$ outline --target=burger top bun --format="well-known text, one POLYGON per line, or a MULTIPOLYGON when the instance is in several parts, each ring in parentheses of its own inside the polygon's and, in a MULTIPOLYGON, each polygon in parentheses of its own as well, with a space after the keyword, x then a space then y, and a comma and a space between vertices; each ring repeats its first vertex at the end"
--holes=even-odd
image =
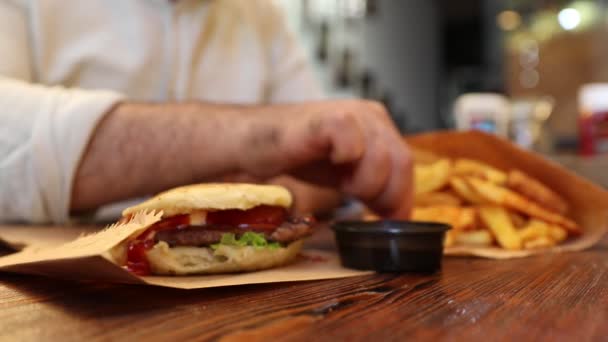
POLYGON ((263 185, 232 183, 207 183, 180 187, 161 193, 142 203, 125 209, 122 214, 126 216, 141 211, 163 211, 163 216, 167 217, 182 214, 187 214, 197 210, 218 210, 235 209, 246 210, 261 205, 277 206, 289 208, 292 202, 292 197, 288 190, 284 187, 272 185, 263 185))

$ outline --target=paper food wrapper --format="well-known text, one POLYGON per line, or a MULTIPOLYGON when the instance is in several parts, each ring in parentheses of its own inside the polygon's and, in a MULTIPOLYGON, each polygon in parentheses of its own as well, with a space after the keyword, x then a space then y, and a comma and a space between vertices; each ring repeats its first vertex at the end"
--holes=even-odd
POLYGON ((36 248, 54 246, 76 239, 83 235, 94 233, 100 230, 100 226, 47 226, 25 225, 0 225, 0 247, 14 251, 18 251, 28 247, 34 247, 36 248))
POLYGON ((9 243, 27 242, 27 246, 20 252, 0 258, 0 271, 40 275, 79 280, 153 285, 185 289, 190 289, 249 284, 328 279, 362 275, 372 273, 343 268, 340 264, 338 256, 334 253, 315 250, 303 250, 294 262, 282 267, 254 272, 198 276, 137 276, 115 263, 114 248, 131 236, 140 233, 150 225, 160 220, 161 213, 141 213, 134 216, 130 222, 111 226, 101 231, 79 237, 68 242, 58 243, 80 231, 75 228, 61 228, 55 238, 49 238, 50 234, 33 240, 32 233, 41 231, 40 227, 20 232, 13 227, 4 231, 5 235, 9 231, 9 243))
POLYGON ((487 134, 479 132, 439 132, 415 135, 405 139, 412 147, 430 151, 439 155, 454 158, 462 157, 480 160, 503 170, 518 169, 536 178, 562 196, 570 206, 568 215, 580 225, 583 231, 582 235, 549 249, 527 250, 506 250, 496 247, 489 248, 458 246, 446 248, 445 255, 467 255, 500 259, 523 257, 541 253, 575 251, 582 250, 590 247, 599 241, 608 228, 608 192, 596 185, 539 155, 526 151, 503 139, 487 134))

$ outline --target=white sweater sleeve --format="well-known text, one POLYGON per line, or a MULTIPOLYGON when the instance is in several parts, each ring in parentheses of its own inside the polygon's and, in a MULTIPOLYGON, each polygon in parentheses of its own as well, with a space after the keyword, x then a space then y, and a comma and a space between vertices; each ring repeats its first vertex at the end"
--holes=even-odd
POLYGON ((295 102, 318 100, 325 98, 322 90, 315 76, 312 66, 295 34, 290 28, 287 22, 284 12, 279 8, 274 8, 272 14, 274 17, 272 21, 276 24, 274 31, 275 35, 272 44, 271 66, 272 74, 270 78, 270 103, 295 102))
POLYGON ((119 94, 106 91, 88 91, 33 85, 11 79, 0 77, 0 166, 0 221, 53 222, 63 222, 68 219, 73 180, 82 154, 97 123, 101 118, 120 98, 119 94))
POLYGON ((0 222, 19 221, 40 223, 47 222, 63 222, 68 219, 73 180, 82 154, 96 125, 106 112, 122 98, 120 94, 107 91, 92 91, 43 86, 30 83, 32 74, 25 13, 18 5, 10 1, 2 1, 0 5, 0 51, 4 51, 0 63, 0 222))

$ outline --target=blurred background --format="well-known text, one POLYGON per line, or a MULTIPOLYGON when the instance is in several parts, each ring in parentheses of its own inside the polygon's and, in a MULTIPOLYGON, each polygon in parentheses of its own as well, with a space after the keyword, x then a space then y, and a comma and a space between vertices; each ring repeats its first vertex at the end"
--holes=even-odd
POLYGON ((508 138, 524 147, 555 155, 564 154, 594 155, 608 150, 608 87, 601 82, 608 82, 608 0, 541 0, 535 1, 512 0, 282 0, 294 29, 301 38, 330 97, 362 97, 382 101, 392 113, 394 121, 405 134, 443 128, 478 129, 495 133, 508 138))

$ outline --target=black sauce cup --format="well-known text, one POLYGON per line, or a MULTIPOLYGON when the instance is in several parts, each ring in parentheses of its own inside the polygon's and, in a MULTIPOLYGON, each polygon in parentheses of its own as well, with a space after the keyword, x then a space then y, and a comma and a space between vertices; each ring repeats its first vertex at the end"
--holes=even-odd
POLYGON ((446 231, 450 229, 448 225, 436 223, 408 221, 380 220, 382 221, 342 221, 332 224, 342 264, 346 267, 364 270, 373 270, 379 272, 417 272, 428 273, 438 271, 441 267, 441 263, 443 252, 443 243, 446 231))

